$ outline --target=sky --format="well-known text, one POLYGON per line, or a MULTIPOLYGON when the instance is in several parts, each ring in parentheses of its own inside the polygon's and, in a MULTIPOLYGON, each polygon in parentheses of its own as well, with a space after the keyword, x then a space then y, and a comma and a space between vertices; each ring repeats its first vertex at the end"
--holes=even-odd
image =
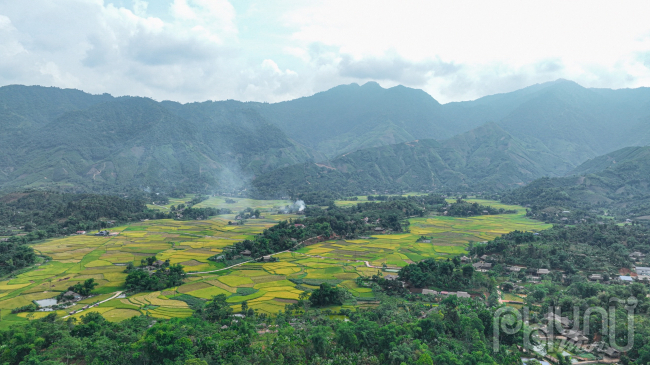
POLYGON ((184 102, 228 99, 275 102, 311 95, 341 84, 375 81, 384 87, 403 85, 424 90, 442 103, 473 99, 562 78, 573 80, 586 87, 632 88, 650 85, 650 1, 492 1, 275 0, 156 0, 0 0, 0 85, 19 84, 81 89, 87 92, 151 97, 156 100, 174 100, 184 102))

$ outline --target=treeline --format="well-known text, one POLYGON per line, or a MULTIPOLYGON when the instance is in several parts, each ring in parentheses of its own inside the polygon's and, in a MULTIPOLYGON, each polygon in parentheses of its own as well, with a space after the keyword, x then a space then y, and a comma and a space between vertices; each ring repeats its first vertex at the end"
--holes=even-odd
POLYGON ((186 276, 183 266, 179 264, 171 265, 167 262, 158 269, 153 272, 153 273, 146 269, 134 268, 130 269, 125 282, 125 287, 129 292, 152 291, 159 291, 168 288, 178 286, 183 284, 183 280, 186 276))
POLYGON ((0 226, 6 227, 5 235, 11 235, 7 240, 14 242, 26 243, 31 241, 61 235, 69 235, 81 230, 86 231, 102 229, 121 223, 143 219, 154 219, 169 218, 168 214, 147 208, 143 198, 126 198, 113 195, 81 194, 35 191, 9 194, 0 199, 0 226), (19 236, 14 234, 21 231, 27 234, 19 236))
POLYGON ((265 230, 251 240, 246 240, 235 243, 233 246, 224 248, 223 252, 212 259, 218 260, 221 256, 226 260, 232 260, 235 256, 239 256, 242 252, 247 250, 251 252, 251 257, 259 257, 290 249, 298 243, 310 238, 320 236, 329 238, 333 232, 328 219, 317 219, 308 218, 291 221, 282 221, 275 225, 265 230))
POLYGON ((465 217, 482 215, 511 214, 515 214, 517 210, 507 210, 503 208, 494 208, 490 206, 481 205, 475 202, 473 203, 468 202, 459 198, 453 203, 442 206, 437 210, 447 216, 465 217))
POLYGON ((6 275, 16 270, 18 270, 34 264, 36 260, 36 256, 33 249, 30 247, 19 244, 15 242, 0 242, 0 276, 6 275))
POLYGON ((452 260, 443 261, 430 258, 404 267, 399 271, 399 276, 400 280, 406 281, 419 288, 432 288, 440 290, 460 290, 470 288, 484 287, 491 291, 496 285, 493 280, 475 271, 472 265, 462 265, 457 256, 452 260))
POLYGON ((576 226, 556 226, 538 233, 515 231, 496 238, 486 244, 474 244, 470 249, 471 254, 481 256, 485 254, 495 256, 492 261, 511 265, 515 264, 535 268, 557 269, 572 273, 578 270, 616 270, 621 267, 631 267, 630 253, 637 251, 644 253, 650 253, 650 228, 636 225, 620 226, 609 222, 609 224, 583 224, 576 226))
POLYGON ((333 319, 328 312, 309 309, 305 312, 280 313, 272 318, 247 310, 245 318, 235 318, 231 307, 222 294, 206 304, 195 303, 196 312, 192 317, 167 320, 140 316, 116 323, 105 320, 100 314, 91 311, 78 321, 58 321, 55 314, 0 332, 0 341, 3 345, 0 361, 4 364, 40 364, 44 365, 79 364, 136 365, 157 364, 212 365, 241 364, 286 365, 314 365, 327 364, 350 365, 450 364, 457 365, 491 364, 518 365, 522 363, 515 345, 521 343, 520 335, 501 335, 499 351, 492 351, 492 324, 495 310, 475 300, 451 297, 443 301, 435 308, 423 303, 408 303, 390 297, 376 308, 345 311, 348 321, 333 319))
POLYGON ((378 227, 396 232, 407 231, 409 223, 405 218, 425 216, 428 212, 435 211, 441 206, 446 203, 443 197, 433 194, 418 196, 394 196, 379 202, 366 202, 347 207, 340 207, 332 204, 326 209, 308 207, 305 214, 309 217, 324 217, 335 218, 337 222, 332 224, 333 229, 339 234, 348 236, 365 234, 378 227), (345 221, 345 225, 340 223, 345 221))
POLYGON ((22 243, 55 236, 72 234, 78 231, 86 231, 104 229, 123 223, 145 219, 206 219, 210 216, 224 214, 221 210, 213 208, 193 208, 192 204, 205 200, 207 197, 196 197, 182 211, 182 218, 175 214, 147 208, 146 204, 149 200, 156 199, 168 200, 164 197, 139 195, 127 197, 111 195, 62 193, 47 191, 30 191, 32 192, 13 193, 0 198, 0 226, 3 230, 0 235, 10 236, 9 241, 22 243), (25 232, 19 237, 16 232, 25 232))

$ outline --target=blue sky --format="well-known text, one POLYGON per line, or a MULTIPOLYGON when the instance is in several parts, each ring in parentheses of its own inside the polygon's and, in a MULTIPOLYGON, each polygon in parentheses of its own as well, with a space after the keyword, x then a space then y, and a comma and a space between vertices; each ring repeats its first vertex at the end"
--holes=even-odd
POLYGON ((146 96, 159 100, 168 99, 182 102, 231 99, 275 102, 313 94, 340 84, 378 81, 384 88, 400 84, 425 90, 440 102, 474 99, 486 95, 510 91, 536 83, 563 78, 574 80, 584 86, 617 88, 650 86, 650 1, 611 2, 597 1, 485 1, 281 0, 277 1, 179 0, 148 1, 140 0, 40 0, 20 1, 0 0, 0 85, 21 84, 77 88, 88 92, 146 96))

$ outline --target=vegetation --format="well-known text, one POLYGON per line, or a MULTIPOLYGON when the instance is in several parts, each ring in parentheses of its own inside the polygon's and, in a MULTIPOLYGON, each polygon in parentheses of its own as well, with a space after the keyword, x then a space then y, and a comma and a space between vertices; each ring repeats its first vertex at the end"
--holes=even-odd
POLYGON ((153 321, 150 317, 141 316, 117 323, 108 322, 100 314, 91 312, 81 317, 79 322, 57 320, 54 314, 1 333, 0 341, 7 346, 0 359, 7 364, 31 363, 52 364, 70 363, 137 364, 165 363, 176 364, 318 364, 329 361, 339 364, 474 364, 520 364, 518 353, 512 345, 516 343, 516 336, 504 338, 500 352, 491 352, 491 338, 493 310, 476 301, 451 298, 442 302, 433 315, 419 319, 432 308, 421 303, 404 303, 390 298, 378 308, 346 313, 349 321, 344 322, 312 310, 302 314, 280 314, 274 318, 253 315, 235 319, 231 315, 232 309, 224 303, 224 298, 217 296, 191 318, 153 321), (257 329, 273 328, 269 334, 258 334, 257 329))
POLYGON ((76 293, 81 295, 82 296, 88 296, 95 287, 99 285, 93 278, 88 278, 83 284, 79 283, 76 284, 68 288, 68 290, 76 293))
POLYGON ((507 210, 503 208, 494 208, 490 206, 481 205, 476 202, 470 203, 459 198, 454 203, 440 207, 438 211, 449 216, 458 216, 462 217, 475 216, 487 214, 491 215, 498 214, 515 214, 517 210, 507 210))
POLYGON ((134 292, 147 291, 155 291, 181 285, 186 275, 182 265, 176 264, 170 266, 161 268, 152 273, 147 270, 137 269, 130 271, 126 278, 125 287, 128 291, 134 292))
POLYGON ((113 195, 83 194, 35 191, 8 194, 0 199, 0 226, 9 227, 5 234, 10 235, 7 241, 23 243, 55 236, 74 234, 78 231, 88 231, 102 229, 131 221, 136 221, 142 219, 155 219, 168 218, 168 215, 158 211, 147 209, 143 198, 125 198, 113 195), (24 235, 14 235, 14 232, 28 232, 24 235))
POLYGON ((521 265, 534 268, 543 268, 563 270, 570 275, 578 270, 592 270, 597 269, 601 271, 611 270, 615 273, 620 268, 629 267, 633 264, 628 254, 637 251, 644 252, 650 252, 650 228, 635 225, 623 226, 610 223, 608 224, 582 224, 574 227, 564 226, 555 226, 551 229, 541 231, 537 233, 515 231, 498 237, 484 245, 473 245, 470 253, 480 256, 485 255, 496 255, 492 261, 513 265, 521 265))
POLYGON ((13 242, 0 242, 0 276, 3 276, 15 271, 29 266, 35 264, 36 257, 33 248, 29 247, 13 242))

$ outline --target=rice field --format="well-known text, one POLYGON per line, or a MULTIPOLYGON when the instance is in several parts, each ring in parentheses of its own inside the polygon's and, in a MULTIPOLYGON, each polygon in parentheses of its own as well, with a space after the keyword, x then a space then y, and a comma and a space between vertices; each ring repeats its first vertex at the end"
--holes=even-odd
MULTIPOLYGON (((192 312, 187 303, 174 298, 185 295, 206 300, 223 293, 236 312, 240 311, 241 303, 246 300, 249 307, 263 313, 273 314, 296 302, 304 289, 312 289, 325 282, 347 288, 362 305, 364 300, 374 300, 371 289, 357 286, 355 280, 358 276, 375 274, 384 265, 396 269, 426 258, 444 259, 465 253, 469 241, 481 242, 514 230, 544 230, 548 225, 527 219, 523 208, 503 205, 495 202, 480 201, 481 204, 518 210, 518 214, 461 218, 434 216, 410 219, 410 233, 372 236, 365 239, 327 241, 301 248, 297 251, 275 255, 280 260, 272 263, 247 263, 232 269, 188 276, 186 284, 160 292, 134 294, 127 298, 111 300, 92 309, 114 322, 142 314, 163 318, 190 316, 192 312), (431 243, 416 243, 421 234, 431 238, 431 243)), ((140 222, 111 229, 119 235, 107 237, 84 235, 52 239, 33 246, 36 251, 51 259, 35 269, 0 282, 0 328, 44 316, 45 312, 11 314, 11 309, 29 304, 34 300, 52 298, 76 283, 93 277, 99 285, 95 291, 98 295, 67 309, 57 311, 57 315, 66 316, 68 312, 110 297, 112 293, 122 290, 126 276, 123 268, 131 262, 138 266, 141 259, 155 255, 160 259, 184 265, 187 273, 219 270, 223 266, 207 259, 234 243, 252 236, 290 216, 274 214, 287 201, 264 201, 236 198, 237 203, 225 204, 225 198, 217 197, 201 202, 201 206, 221 207, 227 205, 236 212, 247 207, 260 209, 266 219, 249 220, 245 226, 230 226, 226 223, 235 215, 225 215, 202 221, 185 221, 163 220, 140 222)))

